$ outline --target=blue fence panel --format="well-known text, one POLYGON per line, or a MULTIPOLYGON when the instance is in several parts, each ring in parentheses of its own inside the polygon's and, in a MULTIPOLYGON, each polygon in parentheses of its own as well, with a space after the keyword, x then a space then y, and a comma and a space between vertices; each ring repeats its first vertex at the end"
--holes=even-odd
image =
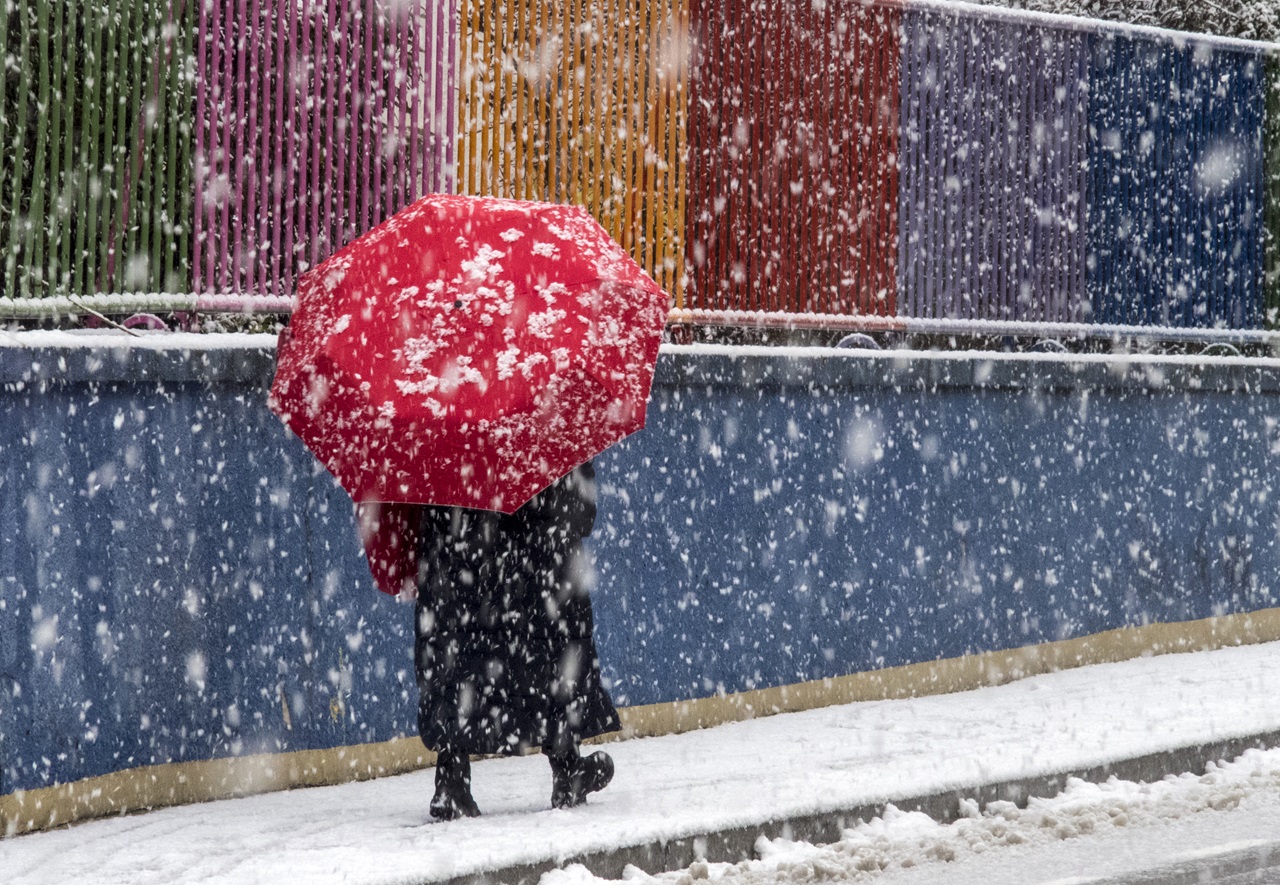
POLYGON ((899 313, 922 318, 1075 322, 1085 318, 1084 221, 1088 36, 1080 32, 907 7, 903 14, 901 110, 899 313))
POLYGON ((1182 327, 1258 328, 1262 322, 1264 175, 1262 132, 1264 116, 1264 59, 1256 52, 1188 41, 1179 42, 1122 34, 1096 34, 1093 38, 1089 111, 1088 286, 1093 322, 1182 327))

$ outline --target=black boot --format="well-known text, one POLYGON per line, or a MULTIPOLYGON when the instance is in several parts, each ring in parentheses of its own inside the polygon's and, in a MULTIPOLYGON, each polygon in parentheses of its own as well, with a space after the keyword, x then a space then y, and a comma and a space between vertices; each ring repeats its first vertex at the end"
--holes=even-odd
POLYGON ((453 820, 463 817, 477 817, 481 813, 471 794, 471 779, 469 758, 466 754, 440 750, 437 755, 435 782, 435 794, 430 804, 430 815, 441 820, 453 820))
POLYGON ((614 762, 608 754, 598 751, 583 759, 576 748, 549 757, 553 777, 552 808, 568 808, 583 804, 588 793, 599 791, 609 784, 614 775, 614 762))

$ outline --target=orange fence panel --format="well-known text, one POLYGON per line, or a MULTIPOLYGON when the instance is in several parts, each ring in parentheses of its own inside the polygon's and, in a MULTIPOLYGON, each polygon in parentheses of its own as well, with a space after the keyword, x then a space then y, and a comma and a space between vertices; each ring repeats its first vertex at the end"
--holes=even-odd
POLYGON ((665 290, 679 298, 684 259, 684 171, 688 13, 682 0, 461 0, 458 186, 462 193, 575 204, 586 207, 665 290))

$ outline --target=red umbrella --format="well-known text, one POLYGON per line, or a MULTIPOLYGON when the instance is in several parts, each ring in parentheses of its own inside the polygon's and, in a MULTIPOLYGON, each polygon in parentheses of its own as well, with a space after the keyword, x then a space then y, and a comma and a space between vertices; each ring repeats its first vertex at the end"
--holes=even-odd
POLYGON ((269 405, 337 478, 356 502, 453 505, 512 512, 553 481, 641 427, 669 299, 588 213, 578 207, 435 194, 422 199, 347 246, 299 279, 297 305, 281 344, 269 405))

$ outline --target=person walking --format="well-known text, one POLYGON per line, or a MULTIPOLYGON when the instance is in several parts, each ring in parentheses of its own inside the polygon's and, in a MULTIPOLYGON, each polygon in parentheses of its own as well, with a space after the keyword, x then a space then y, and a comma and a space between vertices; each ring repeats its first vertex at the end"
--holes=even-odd
POLYGON ((615 707, 604 686, 594 640, 591 603, 586 586, 582 542, 592 531, 596 515, 594 467, 589 461, 548 487, 511 515, 457 507, 423 506, 418 531, 415 666, 419 692, 419 732, 424 745, 438 754, 434 790, 430 815, 443 821, 481 813, 471 793, 471 755, 515 755, 537 746, 549 758, 552 776, 552 807, 565 808, 582 804, 588 794, 605 788, 614 775, 613 761, 604 751, 581 756, 580 741, 621 728, 615 707))

